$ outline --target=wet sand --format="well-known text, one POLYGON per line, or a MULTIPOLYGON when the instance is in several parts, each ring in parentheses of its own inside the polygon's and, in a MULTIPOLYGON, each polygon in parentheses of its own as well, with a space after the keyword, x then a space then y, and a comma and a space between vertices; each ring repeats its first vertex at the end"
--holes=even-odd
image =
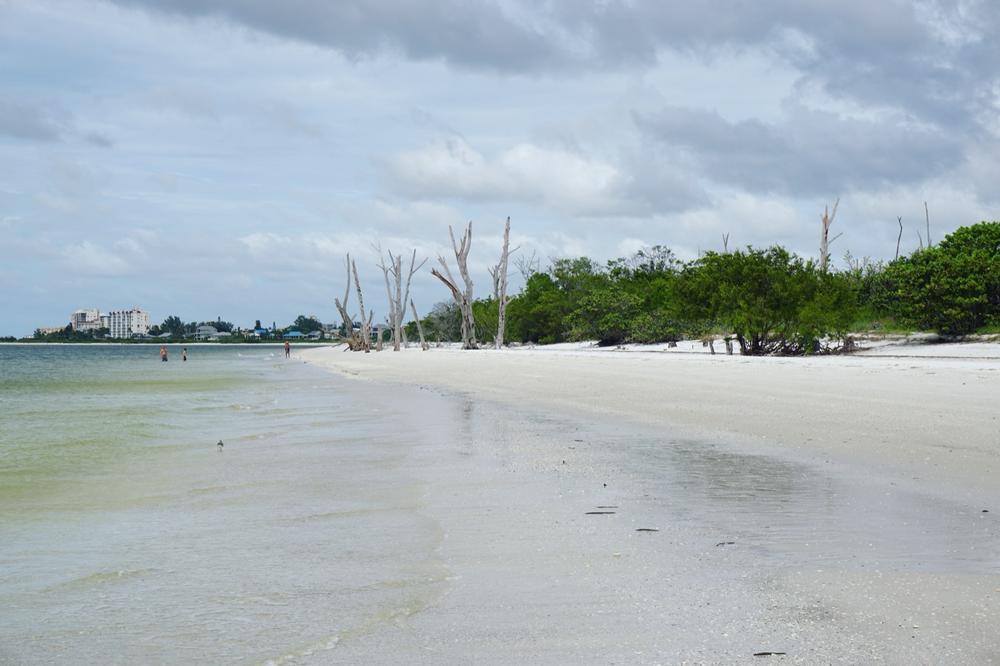
POLYGON ((989 663, 1000 660, 1000 519, 995 473, 999 451, 1000 360, 888 358, 756 359, 655 354, 530 351, 465 353, 447 350, 360 355, 322 348, 299 354, 310 362, 356 378, 404 384, 447 394, 462 403, 469 425, 460 440, 413 452, 409 467, 426 487, 421 511, 440 527, 445 587, 437 601, 420 611, 387 618, 368 635, 341 641, 322 661, 384 663, 759 663, 766 659, 788 663, 989 663), (785 656, 753 657, 755 652, 787 652, 785 656))

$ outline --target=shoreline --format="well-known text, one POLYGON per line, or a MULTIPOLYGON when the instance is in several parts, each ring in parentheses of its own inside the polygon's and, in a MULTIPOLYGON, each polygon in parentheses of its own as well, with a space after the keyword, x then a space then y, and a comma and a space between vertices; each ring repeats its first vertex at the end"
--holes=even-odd
POLYGON ((424 514, 442 526, 440 551, 449 589, 435 604, 362 642, 337 645, 343 659, 379 661, 384 652, 417 663, 475 659, 479 663, 585 660, 597 654, 613 661, 650 663, 685 658, 697 663, 750 663, 754 651, 782 650, 788 663, 926 662, 989 663, 1000 657, 993 628, 1000 617, 999 505, 992 473, 1000 448, 972 440, 994 425, 1000 361, 826 357, 808 360, 540 350, 462 352, 444 349, 363 355, 329 347, 296 353, 296 358, 357 381, 371 382, 387 395, 425 389, 448 397, 470 420, 465 438, 443 443, 419 468, 426 487, 424 514), (949 430, 955 446, 935 452, 934 440, 941 427, 949 430), (940 388, 939 406, 912 400, 930 386, 940 388), (849 437, 875 424, 874 438, 857 443, 849 437), (720 383, 743 400, 717 401, 720 383), (785 417, 813 404, 821 406, 791 422, 785 417), (543 424, 543 436, 535 438, 532 424, 543 424))
POLYGON ((444 349, 358 354, 331 347, 297 351, 297 358, 351 378, 434 387, 516 406, 520 404, 567 414, 585 414, 662 428, 679 437, 723 439, 749 452, 765 453, 816 465, 837 465, 950 499, 1000 508, 1000 489, 994 480, 1000 466, 1000 344, 995 358, 895 356, 753 357, 676 353, 535 349, 465 351, 444 349))

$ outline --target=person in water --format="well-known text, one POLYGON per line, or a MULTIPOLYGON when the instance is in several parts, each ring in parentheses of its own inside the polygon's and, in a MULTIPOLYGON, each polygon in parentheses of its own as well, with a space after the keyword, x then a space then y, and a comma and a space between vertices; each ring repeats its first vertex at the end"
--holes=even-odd
POLYGON ((182 351, 182 361, 186 362, 187 360, 187 350, 185 346, 182 351))
POLYGON ((290 343, 286 340, 284 343, 285 358, 289 358, 290 356, 290 343))
POLYGON ((167 362, 168 360, 168 352, 166 346, 161 346, 160 351, 160 357, 162 362, 167 362))

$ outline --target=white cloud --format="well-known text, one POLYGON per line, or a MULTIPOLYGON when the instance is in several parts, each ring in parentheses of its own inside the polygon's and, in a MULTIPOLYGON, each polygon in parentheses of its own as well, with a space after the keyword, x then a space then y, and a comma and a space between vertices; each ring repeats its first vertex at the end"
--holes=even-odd
POLYGON ((115 253, 89 241, 82 242, 65 248, 62 252, 63 265, 68 273, 86 274, 100 276, 121 276, 133 272, 134 267, 131 262, 115 253))
POLYGON ((421 150, 402 152, 388 160, 388 171, 392 184, 399 190, 414 197, 433 198, 455 198, 476 201, 507 201, 513 203, 540 204, 562 212, 583 215, 598 215, 619 209, 628 204, 621 198, 625 181, 619 169, 608 162, 557 148, 545 148, 529 143, 518 143, 490 158, 479 152, 462 139, 452 138, 444 142, 421 150))

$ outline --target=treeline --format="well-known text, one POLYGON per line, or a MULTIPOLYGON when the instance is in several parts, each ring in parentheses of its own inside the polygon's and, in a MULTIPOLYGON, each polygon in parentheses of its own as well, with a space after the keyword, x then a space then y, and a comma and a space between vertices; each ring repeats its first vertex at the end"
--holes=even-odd
MULTIPOLYGON (((744 354, 793 354, 831 352, 843 349, 850 333, 865 330, 927 330, 953 335, 1000 330, 1000 222, 985 222, 957 230, 938 244, 886 263, 846 258, 844 268, 822 270, 816 262, 798 256, 777 245, 766 249, 749 247, 731 252, 709 252, 690 262, 680 262, 668 248, 659 246, 601 265, 585 257, 555 260, 546 270, 529 274, 523 290, 509 301, 507 312, 507 341, 542 344, 596 339, 601 345, 666 342, 708 336, 730 337, 744 354)), ((454 303, 440 303, 421 322, 430 340, 460 340, 460 315, 454 303)), ((496 334, 497 300, 485 299, 473 302, 478 338, 489 342, 496 334)))

